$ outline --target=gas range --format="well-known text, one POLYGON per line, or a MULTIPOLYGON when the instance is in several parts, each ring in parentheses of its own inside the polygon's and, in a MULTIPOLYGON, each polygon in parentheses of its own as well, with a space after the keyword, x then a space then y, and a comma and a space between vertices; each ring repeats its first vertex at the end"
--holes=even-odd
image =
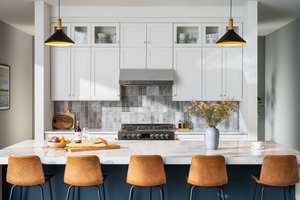
POLYGON ((172 124, 122 124, 122 126, 118 133, 118 140, 173 140, 175 139, 174 134, 174 125, 172 124))

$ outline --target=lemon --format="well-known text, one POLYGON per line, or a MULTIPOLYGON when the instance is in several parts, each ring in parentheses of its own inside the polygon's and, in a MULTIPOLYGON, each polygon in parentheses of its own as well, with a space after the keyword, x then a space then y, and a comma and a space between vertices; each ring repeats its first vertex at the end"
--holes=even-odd
POLYGON ((68 139, 66 139, 66 142, 70 142, 70 140, 68 139))
POLYGON ((59 141, 64 140, 65 140, 64 136, 60 136, 59 139, 59 141))

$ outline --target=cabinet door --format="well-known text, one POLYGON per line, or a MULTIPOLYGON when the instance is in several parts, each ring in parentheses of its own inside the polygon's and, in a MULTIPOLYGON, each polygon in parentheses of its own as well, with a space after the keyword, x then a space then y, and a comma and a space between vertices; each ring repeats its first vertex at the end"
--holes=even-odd
POLYGON ((221 96, 222 94, 222 48, 203 48, 203 99, 206 100, 218 101, 221 100, 220 94, 221 96))
POLYGON ((140 47, 142 48, 121 48, 121 57, 120 68, 123 69, 146 69, 146 48, 144 47, 140 47))
POLYGON ((74 100, 90 100, 90 48, 71 48, 71 99, 74 100))
POLYGON ((120 101, 119 70, 119 48, 92 48, 91 79, 91 100, 110 101, 120 101))
POLYGON ((91 28, 91 41, 92 46, 97 47, 119 47, 119 23, 92 23, 91 28))
POLYGON ((121 26, 121 46, 124 47, 142 47, 142 46, 146 47, 146 23, 122 23, 121 26))
POLYGON ((172 33, 173 35, 172 28, 172 23, 148 23, 147 26, 147 47, 172 47, 172 33))
POLYGON ((174 43, 174 47, 200 47, 201 45, 201 27, 202 27, 200 23, 190 24, 192 23, 175 23, 174 26, 174 37, 173 35, 174 43))
POLYGON ((243 75, 242 73, 243 63, 242 58, 243 54, 242 52, 242 48, 233 48, 227 47, 223 49, 223 95, 230 97, 235 97, 235 99, 241 101, 242 99, 242 79, 243 75))
POLYGON ((51 48, 51 61, 50 59, 51 65, 51 100, 70 100, 70 94, 71 90, 70 85, 70 47, 54 47, 56 48, 51 48))
POLYGON ((206 23, 204 24, 203 25, 203 32, 202 36, 203 40, 203 46, 220 47, 215 43, 223 36, 222 25, 221 23, 206 23))
POLYGON ((148 47, 147 50, 147 69, 172 69, 172 48, 152 48, 148 47))
POLYGON ((71 38, 74 42, 74 45, 70 46, 74 48, 81 46, 82 47, 89 47, 90 45, 90 34, 91 36, 90 29, 90 23, 72 23, 71 26, 71 38))
POLYGON ((201 49, 197 48, 175 48, 174 51, 174 74, 173 97, 173 101, 190 101, 194 99, 197 100, 201 100, 201 49))

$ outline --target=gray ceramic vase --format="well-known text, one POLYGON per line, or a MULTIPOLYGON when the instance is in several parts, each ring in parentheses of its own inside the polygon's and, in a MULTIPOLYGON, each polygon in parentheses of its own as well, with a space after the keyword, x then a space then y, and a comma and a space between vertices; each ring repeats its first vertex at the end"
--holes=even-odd
POLYGON ((207 150, 216 150, 218 148, 219 142, 219 130, 217 128, 213 128, 209 127, 210 128, 206 129, 205 139, 207 148, 209 149, 207 150))

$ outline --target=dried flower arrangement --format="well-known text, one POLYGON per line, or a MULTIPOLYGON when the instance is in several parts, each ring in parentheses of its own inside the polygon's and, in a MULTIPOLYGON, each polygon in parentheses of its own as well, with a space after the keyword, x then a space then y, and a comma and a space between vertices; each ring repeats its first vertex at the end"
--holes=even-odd
POLYGON ((233 98, 226 97, 228 98, 224 99, 222 99, 220 103, 213 103, 209 101, 208 100, 207 104, 203 102, 198 102, 195 100, 191 101, 191 105, 189 105, 189 115, 197 117, 206 122, 209 127, 215 127, 228 117, 233 115, 232 114, 232 110, 233 111, 238 109, 238 105, 236 103, 237 101, 233 98))

